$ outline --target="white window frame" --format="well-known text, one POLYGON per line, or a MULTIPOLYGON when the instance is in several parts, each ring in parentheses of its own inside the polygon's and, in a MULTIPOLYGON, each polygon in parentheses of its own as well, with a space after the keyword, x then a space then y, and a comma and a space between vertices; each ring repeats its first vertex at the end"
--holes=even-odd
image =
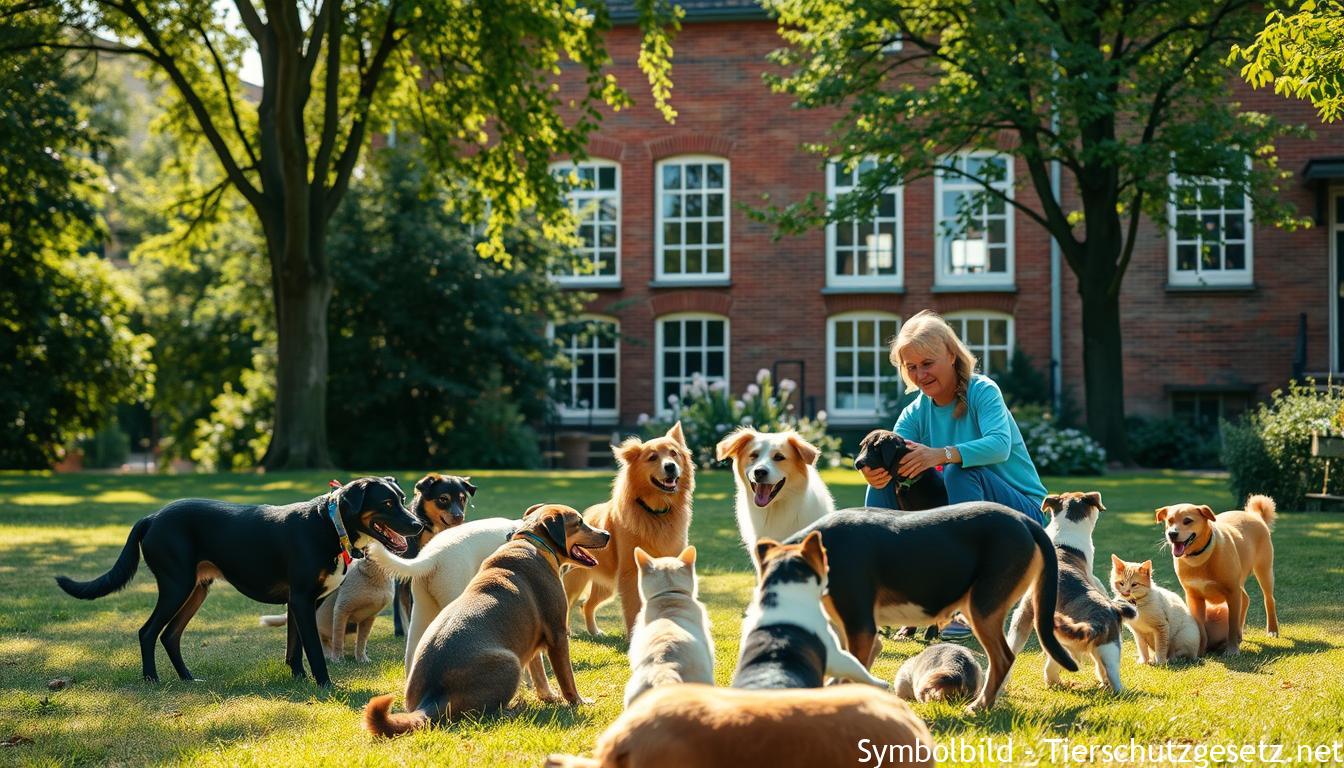
MULTIPOLYGON (((613 408, 593 408, 585 409, 573 407, 564 402, 557 402, 557 413, 562 423, 571 424, 586 423, 613 423, 618 421, 621 401, 621 360, 620 323, 617 318, 593 314, 584 314, 574 319, 573 323, 603 323, 613 326, 615 375, 612 381, 615 386, 615 403, 613 408)), ((572 365, 577 349, 571 343, 562 348, 572 365)), ((547 337, 553 340, 556 338, 557 328, 555 322, 547 324, 547 337)), ((599 383, 607 381, 606 377, 599 376, 595 365, 593 377, 590 379, 595 386, 599 383)), ((573 368, 565 374, 570 377, 572 398, 573 378, 573 368)))
MULTIPOLYGON (((838 353, 837 340, 837 325, 842 322, 867 321, 871 322, 894 321, 896 325, 895 330, 898 334, 903 321, 902 316, 882 311, 852 311, 827 317, 826 342, 826 397, 828 422, 839 425, 863 424, 870 425, 883 413, 883 379, 899 379, 900 373, 889 361, 889 339, 875 338, 876 344, 873 350, 877 356, 874 376, 876 404, 873 409, 854 408, 842 409, 838 406, 836 358, 838 353)), ((853 353, 861 351, 855 346, 847 348, 853 353)), ((856 373, 853 379, 859 378, 856 373)))
POLYGON ((979 361, 979 371, 985 375, 1006 373, 1011 369, 1013 352, 1015 348, 1015 319, 1013 315, 995 310, 978 310, 972 309, 950 312, 943 316, 956 332, 959 326, 953 324, 958 321, 963 329, 972 321, 981 322, 983 326, 985 343, 977 347, 966 341, 966 335, 959 332, 958 335, 979 361), (1001 321, 1007 321, 1006 346, 989 343, 989 330, 987 321, 1001 321), (988 351, 1001 349, 1006 351, 1007 368, 1002 371, 988 370, 988 351))
MULTIPOLYGON (((710 155, 689 154, 664 158, 655 165, 655 280, 660 281, 688 283, 719 283, 731 279, 731 163, 727 158, 710 155), (719 272, 686 273, 668 272, 664 271, 664 194, 664 168, 670 165, 681 165, 683 180, 685 164, 719 163, 723 165, 723 211, 721 217, 723 233, 723 270, 719 272)), ((710 217, 702 210, 702 214, 697 220, 706 226, 720 217, 710 217)), ((685 233, 683 225, 681 248, 683 265, 685 261, 685 233)), ((685 217, 683 207, 683 215, 676 220, 684 223, 691 220, 685 217)), ((707 264, 707 256, 704 256, 701 264, 707 264)), ((701 242, 702 248, 707 251, 707 245, 701 242)), ((685 192, 684 188, 672 192, 685 192)))
MULTIPOLYGON (((898 184, 885 188, 882 194, 894 196, 894 217, 879 217, 876 208, 866 222, 871 228, 890 221, 894 226, 892 253, 895 270, 894 275, 840 275, 836 273, 838 258, 838 222, 829 222, 826 227, 826 286, 831 287, 864 287, 898 289, 903 287, 904 269, 903 185, 898 184)), ((828 205, 833 206, 841 195, 853 190, 856 186, 838 187, 835 182, 835 174, 839 163, 833 160, 826 165, 826 190, 828 205)), ((876 158, 865 158, 864 163, 879 162, 876 158)), ((856 226, 857 221, 851 220, 845 223, 849 226, 856 226)), ((861 166, 851 173, 860 173, 861 166)))
MULTIPOLYGON (((1219 269, 1205 272, 1202 266, 1202 254, 1198 250, 1203 238, 1196 239, 1196 266, 1194 270, 1177 270, 1179 244, 1191 242, 1180 240, 1177 228, 1177 188, 1183 186, 1209 186, 1216 185, 1224 189, 1231 185, 1227 180, 1205 177, 1183 177, 1173 172, 1168 177, 1170 193, 1168 201, 1168 283, 1174 286, 1249 286, 1253 284, 1253 261, 1254 241, 1253 212, 1250 197, 1243 189, 1243 207, 1241 211, 1244 229, 1244 250, 1245 268, 1238 270, 1219 269)), ((1205 214, 1219 213, 1222 223, 1237 210, 1222 208, 1210 209, 1198 208, 1193 209, 1195 217, 1200 218, 1205 214)), ((1228 242, 1225 238, 1221 243, 1224 248, 1228 242)), ((1220 232, 1226 230, 1226 226, 1220 226, 1220 232)))
MULTIPOLYGON (((592 167, 596 171, 603 168, 615 168, 615 190, 605 191, 577 186, 567 191, 566 198, 576 220, 576 227, 595 222, 584 214, 589 205, 598 205, 602 199, 609 199, 615 207, 615 249, 611 257, 615 266, 615 273, 607 275, 592 273, 556 273, 551 276, 558 284, 570 286, 619 286, 621 281, 622 208, 621 204, 622 182, 621 164, 602 158, 591 158, 578 162, 567 161, 552 163, 551 170, 553 174, 576 172, 581 168, 592 167)), ((595 263, 600 250, 600 233, 595 233, 593 248, 581 245, 574 249, 591 264, 595 263)))
MULTIPOLYGON (((944 218, 943 199, 945 191, 985 192, 984 185, 965 176, 940 170, 935 175, 934 215, 935 271, 935 284, 939 287, 1013 287, 1015 279, 1015 208, 1008 200, 1004 200, 1005 244, 1005 271, 976 274, 955 274, 951 271, 943 249, 952 247, 942 227, 944 218)), ((966 160, 974 158, 1002 158, 1005 164, 1005 177, 991 185, 1003 191, 1009 199, 1013 199, 1014 179, 1014 156, 1004 152, 979 150, 959 153, 941 158, 940 165, 947 165, 955 159, 963 167, 966 160)))
MULTIPOLYGON (((730 386, 731 360, 731 322, 727 316, 701 312, 677 312, 655 317, 655 364, 653 396, 654 400, 654 413, 662 415, 670 414, 672 409, 664 398, 663 392, 665 376, 664 369, 664 354, 667 350, 664 335, 664 325, 665 321, 706 320, 721 321, 724 325, 723 348, 724 363, 722 380, 725 387, 730 386)), ((684 385, 690 381, 690 377, 685 375, 685 338, 683 333, 682 342, 679 348, 682 352, 682 372, 675 378, 684 385)), ((704 350, 714 349, 703 343, 700 348, 704 350)), ((706 375, 706 379, 711 383, 719 378, 711 378, 706 375)))

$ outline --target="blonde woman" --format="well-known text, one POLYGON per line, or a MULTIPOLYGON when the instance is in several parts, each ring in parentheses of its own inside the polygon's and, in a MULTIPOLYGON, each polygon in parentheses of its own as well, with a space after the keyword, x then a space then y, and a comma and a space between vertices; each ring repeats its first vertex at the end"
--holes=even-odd
MULTIPOLYGON (((907 320, 892 343, 890 357, 911 392, 918 389, 920 394, 900 415, 893 430, 915 446, 897 467, 901 477, 913 477, 928 468, 941 465, 950 503, 984 500, 997 502, 1017 510, 1044 525, 1048 522, 1040 509, 1047 492, 1030 458, 1018 427, 993 379, 975 372, 976 358, 940 315, 926 309, 907 320)), ((898 509, 890 475, 885 469, 861 469, 868 486, 866 505, 898 509)))

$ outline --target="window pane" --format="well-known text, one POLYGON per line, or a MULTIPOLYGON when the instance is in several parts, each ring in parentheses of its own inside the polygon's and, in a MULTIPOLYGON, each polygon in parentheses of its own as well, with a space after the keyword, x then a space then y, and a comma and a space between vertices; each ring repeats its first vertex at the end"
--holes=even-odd
POLYGON ((1228 214, 1225 220, 1226 231, 1225 235, 1228 240, 1241 240, 1245 238, 1245 217, 1239 213, 1234 212, 1228 214))
POLYGON ((702 244, 703 225, 701 222, 687 222, 685 226, 686 244, 702 244))
POLYGON ((1008 371, 1008 353, 1004 350, 992 350, 989 354, 987 363, 986 372, 1002 373, 1008 371))
POLYGON ((835 322, 836 342, 837 347, 849 347, 853 345, 854 331, 854 323, 846 321, 835 322))
POLYGON ((598 367, 597 376, 605 378, 613 378, 616 374, 616 354, 603 354, 598 357, 598 367))
POLYGON ((677 347, 681 346, 681 329, 682 325, 681 321, 664 321, 664 342, 667 347, 677 347))
POLYGON ((699 217, 703 215, 703 199, 701 195, 692 194, 685 197, 685 215, 688 217, 699 217))
POLYGON ((686 346, 691 347, 700 346, 702 342, 703 321, 693 320, 686 322, 686 346))
POLYGON ((682 272, 681 263, 681 254, 679 249, 674 248, 664 249, 663 267, 664 273, 671 274, 676 274, 682 272))
POLYGON ((706 194, 706 213, 710 216, 723 216, 723 194, 706 194))
POLYGON ((1182 244, 1177 246, 1177 269, 1180 271, 1193 271, 1196 267, 1196 257, 1197 247, 1193 244, 1182 244))
POLYGON ((978 319, 968 319, 966 322, 966 333, 965 340, 968 345, 972 347, 983 347, 985 341, 983 321, 978 319))
POLYGON ((842 351, 837 354, 835 362, 836 364, 836 377, 849 378, 853 376, 855 368, 854 357, 854 353, 847 351, 842 351))
POLYGON ((724 375, 724 354, 721 350, 717 352, 711 352, 707 354, 707 365, 706 376, 710 378, 722 378, 724 375))
POLYGON ((679 223, 665 223, 663 229, 665 245, 677 245, 681 243, 681 231, 682 225, 679 223))
POLYGON ((712 273, 721 273, 725 271, 724 260, 724 250, 716 248, 707 250, 705 259, 706 267, 706 271, 712 273))
POLYGON ((893 218, 896 214, 896 196, 893 194, 883 194, 879 200, 878 215, 885 218, 893 218))
POLYGON ((673 377, 681 375, 680 354, 676 352, 664 352, 664 368, 663 372, 665 376, 673 377))
POLYGON ((1221 240, 1221 215, 1216 213, 1209 214, 1207 213, 1202 215, 1201 224, 1201 236, 1206 243, 1211 242, 1217 242, 1221 240))
POLYGON ((707 178, 706 187, 713 189, 721 189, 724 185, 724 166, 720 163, 711 163, 706 166, 707 178))
POLYGON ((856 323, 857 329, 857 346, 864 348, 870 348, 875 344, 874 334, 875 330, 873 324, 868 321, 860 321, 856 323))
POLYGON ((1230 244, 1226 246, 1225 257, 1225 268, 1229 270, 1242 270, 1246 268, 1245 259, 1245 246, 1242 244, 1230 244))
POLYGON ((988 319, 989 331, 989 343, 995 345, 1007 345, 1008 341, 1007 336, 1008 324, 1006 320, 998 319, 988 319))
POLYGON ((689 164, 685 166, 685 177, 686 189, 690 190, 694 190, 702 188, 703 171, 703 166, 698 164, 689 164))
POLYGON ((711 321, 705 322, 707 342, 708 346, 722 346, 724 343, 724 325, 723 321, 711 321))
POLYGON ((670 190, 679 189, 681 185, 681 169, 679 165, 673 164, 668 164, 663 167, 663 174, 662 178, 663 184, 663 188, 670 190))
POLYGON ((598 173, 598 188, 604 190, 616 190, 616 169, 613 167, 601 167, 598 173))
POLYGON ((616 383, 599 383, 598 388, 598 396, 596 401, 594 407, 601 409, 611 410, 617 408, 616 397, 616 383))
POLYGON ((685 265, 685 272, 688 274, 699 274, 704 272, 703 261, 703 250, 698 248, 689 248, 686 250, 685 265))
POLYGON ((682 196, 675 194, 665 194, 663 197, 663 216, 670 218, 680 217, 682 214, 682 196))

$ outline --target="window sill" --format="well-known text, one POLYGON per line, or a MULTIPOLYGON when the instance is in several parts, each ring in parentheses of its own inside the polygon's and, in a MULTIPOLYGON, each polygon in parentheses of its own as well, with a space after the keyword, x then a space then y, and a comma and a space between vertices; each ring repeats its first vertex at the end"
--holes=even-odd
POLYGON ((1165 291, 1170 294, 1247 294, 1259 291, 1258 286, 1254 282, 1246 283, 1214 284, 1192 284, 1172 283, 1168 282, 1165 286, 1165 291))
POLYGON ((973 284, 935 285, 930 289, 933 294, 948 293, 1016 293, 1018 288, 1013 284, 992 284, 988 283, 983 285, 973 284))
POLYGON ((684 280, 672 278, 651 280, 648 284, 650 288, 663 289, 706 288, 732 288, 732 281, 728 278, 718 278, 707 280, 684 280))
POLYGON ((606 415, 594 415, 590 417, 586 414, 563 414, 559 416, 557 425, 570 428, 586 427, 605 428, 618 425, 619 421, 619 416, 614 414, 606 415))
POLYGON ((821 289, 821 295, 870 294, 902 294, 906 292, 904 286, 884 286, 876 285, 870 286, 847 285, 843 286, 826 286, 821 289))
POLYGON ((618 290, 622 288, 622 283, 619 277, 614 279, 593 280, 589 281, 583 280, 576 280, 556 279, 555 282, 562 290, 618 290))

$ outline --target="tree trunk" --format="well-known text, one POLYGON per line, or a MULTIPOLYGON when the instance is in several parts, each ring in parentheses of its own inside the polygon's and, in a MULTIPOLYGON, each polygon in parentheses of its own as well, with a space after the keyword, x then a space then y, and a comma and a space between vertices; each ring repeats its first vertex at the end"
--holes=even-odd
POLYGON ((274 281, 278 345, 275 418, 271 441, 261 464, 267 470, 332 467, 327 442, 326 405, 328 363, 328 310, 332 289, 330 277, 295 279, 282 273, 280 278, 274 281))
POLYGON ((1130 460, 1124 416, 1124 377, 1119 295, 1107 289, 1108 280, 1080 280, 1079 291, 1083 306, 1083 350, 1087 424, 1089 433, 1106 448, 1108 460, 1129 464, 1130 460))

